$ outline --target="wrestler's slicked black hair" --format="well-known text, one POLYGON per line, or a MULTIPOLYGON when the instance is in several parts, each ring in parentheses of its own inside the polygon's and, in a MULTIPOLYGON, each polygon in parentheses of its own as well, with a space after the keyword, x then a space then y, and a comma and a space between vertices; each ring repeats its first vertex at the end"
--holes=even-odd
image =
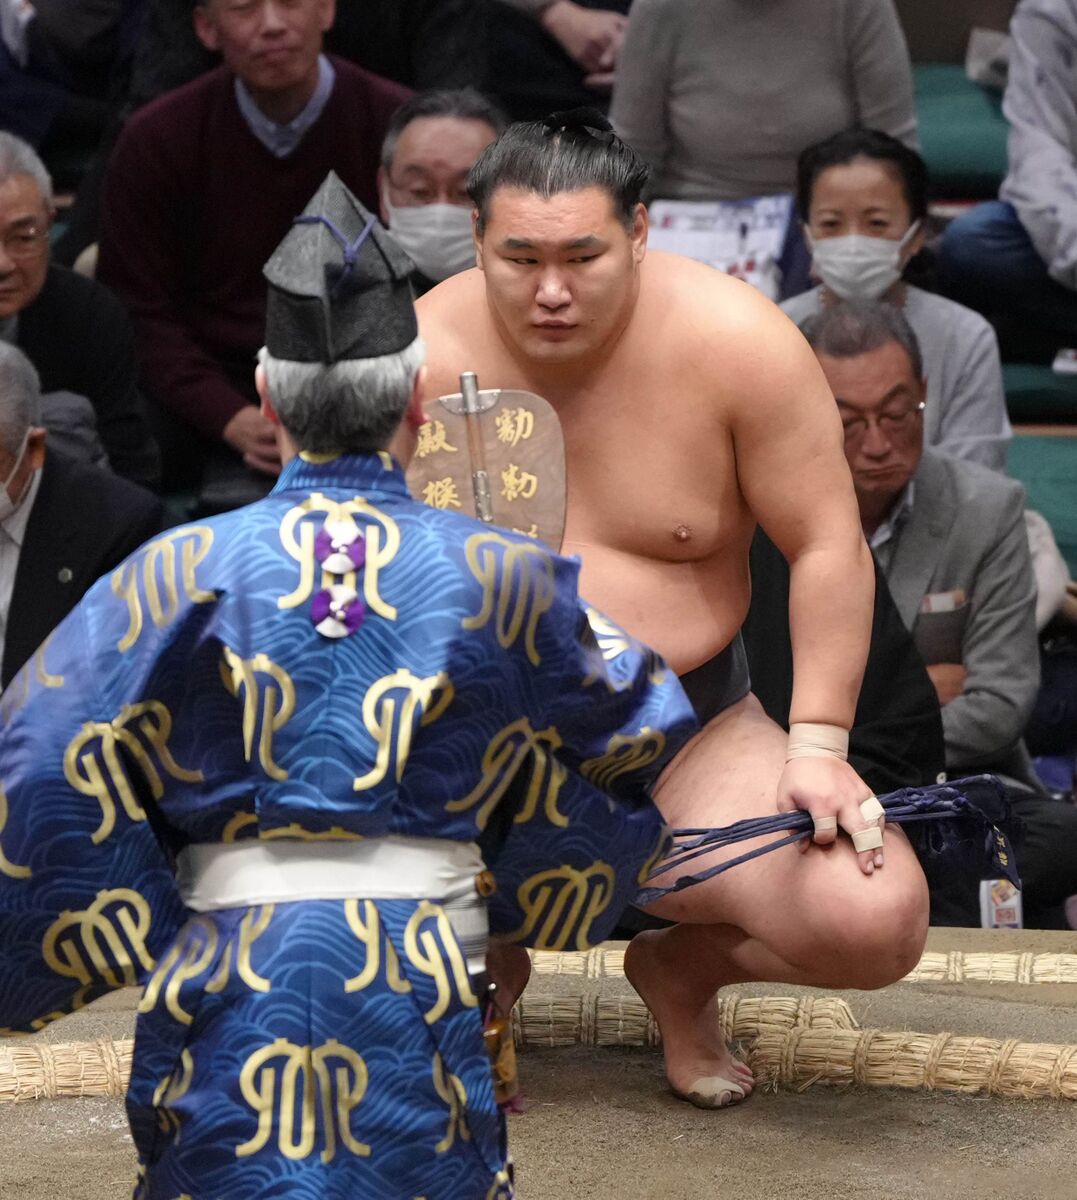
POLYGON ((916 380, 923 378, 923 359, 918 339, 900 308, 884 301, 846 302, 825 306, 805 320, 800 327, 807 341, 816 353, 839 359, 858 357, 894 341, 907 352, 916 380))
POLYGON ((478 211, 478 232, 481 237, 494 191, 501 186, 536 192, 545 199, 560 193, 597 187, 606 191, 626 229, 631 229, 637 205, 649 174, 649 167, 631 147, 613 132, 605 116, 592 108, 554 114, 542 121, 512 123, 482 154, 470 172, 467 190, 478 211))
POLYGON ((802 221, 808 221, 815 183, 821 173, 831 167, 847 165, 858 158, 868 158, 888 166, 900 184, 914 221, 924 219, 928 212, 928 171, 925 163, 919 154, 888 134, 876 130, 853 128, 834 135, 805 149, 799 156, 797 166, 797 204, 802 221))

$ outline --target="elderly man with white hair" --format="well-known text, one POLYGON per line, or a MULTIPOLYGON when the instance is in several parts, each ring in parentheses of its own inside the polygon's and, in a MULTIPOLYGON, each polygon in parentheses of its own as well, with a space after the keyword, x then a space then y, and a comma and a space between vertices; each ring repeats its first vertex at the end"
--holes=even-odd
POLYGON ((123 307, 105 286, 50 261, 49 236, 54 217, 52 183, 47 170, 33 148, 10 133, 0 132, 0 339, 20 347, 41 375, 46 423, 55 441, 75 456, 111 468, 114 472, 144 486, 155 486, 159 472, 157 448, 150 433, 138 388, 138 369, 131 326, 123 307))
POLYGON ((0 523, 0 686, 5 686, 99 576, 115 568, 122 559, 161 527, 161 503, 149 492, 96 467, 75 460, 47 446, 48 436, 42 424, 40 384, 37 371, 19 349, 0 341, 0 523))

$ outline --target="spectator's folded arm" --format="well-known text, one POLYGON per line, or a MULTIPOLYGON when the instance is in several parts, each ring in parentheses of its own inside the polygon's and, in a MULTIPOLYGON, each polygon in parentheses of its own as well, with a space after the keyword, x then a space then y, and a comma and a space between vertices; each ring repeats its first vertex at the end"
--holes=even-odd
POLYGON ((1012 41, 1009 80, 1004 101, 1004 113, 1010 125, 1008 153, 1010 168, 1001 195, 1015 206, 1022 223, 1055 281, 1077 291, 1077 77, 1073 63, 1077 55, 1077 29, 1060 29, 1047 12, 1038 12, 1033 5, 1031 11, 1018 11, 1011 25, 1012 41))

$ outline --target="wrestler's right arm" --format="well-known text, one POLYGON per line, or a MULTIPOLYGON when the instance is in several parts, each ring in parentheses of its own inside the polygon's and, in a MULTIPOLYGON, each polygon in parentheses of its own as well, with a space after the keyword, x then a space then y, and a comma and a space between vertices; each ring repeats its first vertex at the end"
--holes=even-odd
MULTIPOLYGON (((790 564, 790 625, 794 663, 794 682, 789 722, 832 726, 839 734, 851 728, 870 638, 874 577, 870 554, 863 539, 854 491, 842 447, 841 425, 833 397, 811 351, 795 327, 769 303, 743 289, 728 341, 723 341, 728 426, 732 430, 739 485, 752 513, 790 564)), ((779 809, 803 808, 817 818, 835 817, 849 834, 865 827, 858 805, 871 792, 841 756, 808 756, 788 761, 779 786, 779 809)), ((881 859, 869 850, 859 855, 862 868, 869 874, 881 859)), ((817 842, 834 840, 819 832, 817 842)))

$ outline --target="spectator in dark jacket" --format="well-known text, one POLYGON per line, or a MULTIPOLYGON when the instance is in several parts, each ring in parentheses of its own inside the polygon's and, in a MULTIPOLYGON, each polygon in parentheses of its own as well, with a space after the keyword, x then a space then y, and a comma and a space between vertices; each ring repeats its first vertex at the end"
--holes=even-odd
POLYGON ((0 338, 22 348, 39 373, 44 394, 44 420, 55 442, 91 461, 102 462, 118 474, 149 487, 158 479, 158 458, 138 390, 133 338, 127 315, 115 297, 102 285, 49 262, 49 239, 53 205, 51 179, 33 148, 10 134, 0 132, 0 338))
MULTIPOLYGON (((16 673, 98 578, 117 566, 135 548, 159 531, 162 521, 161 504, 153 495, 125 480, 47 449, 47 431, 41 426, 39 382, 33 366, 17 348, 0 343, 0 500, 0 687, 6 687, 16 673)), ((19 698, 9 693, 4 699, 17 704, 19 698)))

